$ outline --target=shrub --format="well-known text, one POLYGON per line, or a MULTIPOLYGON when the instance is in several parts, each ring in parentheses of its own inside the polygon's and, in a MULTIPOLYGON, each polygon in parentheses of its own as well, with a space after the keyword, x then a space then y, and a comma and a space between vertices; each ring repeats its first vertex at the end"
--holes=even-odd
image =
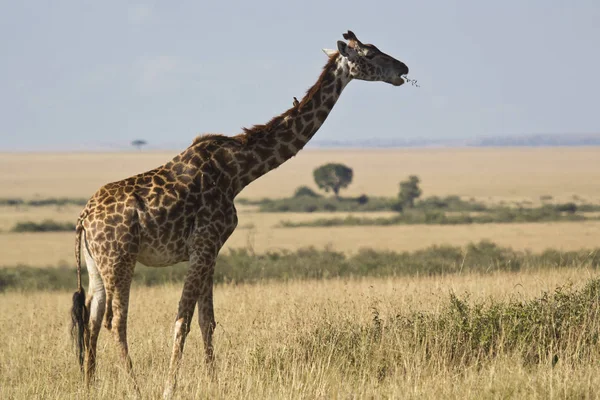
POLYGON ((421 196, 422 192, 419 186, 420 181, 418 177, 414 175, 410 175, 408 180, 400 182, 400 191, 398 196, 399 202, 402 206, 402 208, 410 208, 414 207, 415 200, 421 196))
POLYGON ((296 189, 296 190, 293 196, 295 198, 306 196, 307 197, 317 198, 321 197, 323 197, 312 190, 312 189, 306 186, 301 186, 296 189))
POLYGON ((329 203, 327 203, 324 205, 324 209, 327 211, 331 211, 329 212, 335 211, 337 210, 337 206, 333 204, 329 203))
POLYGON ((22 222, 17 223, 11 230, 13 232, 52 232, 71 231, 75 231, 75 224, 67 222, 63 223, 50 220, 45 220, 44 222, 38 223, 30 221, 22 222))
POLYGON ((37 207, 38 206, 49 206, 54 205, 58 206, 71 205, 75 205, 82 206, 86 204, 88 200, 84 198, 69 198, 64 197, 60 198, 55 198, 35 199, 24 201, 26 200, 15 198, 4 198, 0 199, 0 205, 6 206, 10 206, 25 205, 37 207))
POLYGON ((288 228, 297 227, 320 227, 343 226, 375 226, 429 224, 449 225, 481 223, 513 223, 536 222, 569 221, 598 220, 600 217, 592 217, 571 213, 563 214, 559 212, 551 205, 533 209, 525 208, 515 209, 504 207, 494 209, 487 213, 476 215, 470 215, 465 213, 456 215, 448 215, 441 211, 433 209, 413 209, 405 210, 399 215, 387 218, 381 217, 374 218, 364 217, 360 218, 351 216, 344 218, 320 218, 315 220, 298 222, 282 221, 279 226, 288 228))
POLYGON ((0 205, 3 206, 15 206, 22 205, 25 203, 24 200, 16 198, 0 198, 0 205))
POLYGON ((578 208, 577 204, 576 204, 572 202, 568 202, 570 203, 558 204, 555 207, 556 211, 561 212, 565 212, 573 214, 578 211, 577 210, 578 208))

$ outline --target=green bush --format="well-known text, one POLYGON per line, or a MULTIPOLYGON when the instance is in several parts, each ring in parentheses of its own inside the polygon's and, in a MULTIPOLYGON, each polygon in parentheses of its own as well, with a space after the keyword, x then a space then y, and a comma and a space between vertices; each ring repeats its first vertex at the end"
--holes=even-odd
MULTIPOLYGON (((498 271, 516 271, 526 269, 581 267, 592 269, 600 267, 600 249, 565 252, 550 250, 537 254, 504 248, 487 241, 463 247, 435 246, 411 252, 378 251, 370 249, 362 249, 352 256, 331 250, 301 249, 294 252, 282 250, 256 255, 246 249, 232 250, 219 256, 215 272, 215 282, 249 283, 271 280, 322 279, 341 277, 376 277, 450 274, 462 272, 487 273, 498 271)), ((39 268, 18 266, 0 268, 0 291, 9 289, 28 290, 60 290, 74 287, 76 281, 75 268, 39 268)), ((187 269, 187 264, 180 264, 167 268, 150 268, 139 265, 133 277, 136 284, 148 286, 172 282, 183 282, 187 269)))
POLYGON ((466 213, 458 214, 448 214, 435 209, 409 209, 396 216, 390 217, 360 217, 348 216, 344 218, 321 218, 310 221, 293 222, 289 221, 283 221, 278 225, 285 228, 304 227, 360 226, 380 226, 425 224, 446 225, 496 223, 556 222, 567 221, 599 220, 599 217, 589 217, 579 214, 567 212, 560 212, 553 206, 544 206, 539 208, 524 208, 514 209, 506 207, 495 208, 486 213, 471 215, 466 213))
POLYGON ((561 212, 565 212, 573 214, 573 213, 577 212, 578 208, 578 206, 574 203, 570 202, 570 203, 559 204, 555 205, 555 207, 556 211, 561 212))
POLYGON ((310 188, 307 186, 301 186, 296 189, 296 190, 293 196, 295 198, 307 196, 307 197, 318 198, 322 197, 321 195, 315 192, 310 188))
POLYGON ((445 197, 431 196, 423 199, 415 204, 415 208, 419 209, 432 210, 461 211, 467 212, 468 211, 476 212, 487 211, 488 209, 484 204, 474 201, 466 201, 455 195, 451 195, 445 197))
POLYGON ((0 198, 0 206, 17 206, 22 205, 25 203, 24 200, 16 198, 0 198))
POLYGON ((10 231, 20 233, 25 232, 50 232, 75 231, 75 224, 67 222, 63 223, 50 220, 46 220, 40 223, 30 221, 22 222, 17 223, 10 231))
POLYGON ((332 198, 305 196, 301 196, 283 199, 264 200, 257 203, 261 212, 331 212, 335 211, 348 212, 360 212, 381 211, 390 210, 393 199, 377 197, 368 197, 364 195, 355 198, 347 198, 341 197, 338 199, 332 198))
POLYGON ((38 207, 39 206, 48 206, 57 205, 55 206, 73 205, 82 206, 86 204, 88 200, 84 198, 69 198, 64 197, 60 198, 52 198, 25 200, 17 198, 0 198, 0 206, 18 206, 22 205, 38 207))

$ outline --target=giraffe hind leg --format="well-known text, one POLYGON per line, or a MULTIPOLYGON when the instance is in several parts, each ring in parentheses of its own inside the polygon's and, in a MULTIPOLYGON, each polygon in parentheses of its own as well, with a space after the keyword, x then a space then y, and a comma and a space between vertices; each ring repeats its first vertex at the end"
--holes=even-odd
POLYGON ((120 349, 121 357, 123 363, 135 390, 135 397, 141 397, 140 391, 135 378, 131 359, 128 352, 127 333, 127 321, 130 290, 135 264, 135 260, 116 261, 112 270, 118 273, 117 285, 109 291, 107 291, 107 320, 110 314, 112 320, 112 324, 107 321, 107 327, 112 325, 112 331, 120 349))
POLYGON ((86 346, 85 369, 84 367, 86 384, 89 386, 94 379, 96 366, 96 353, 98 336, 101 328, 106 306, 106 293, 103 281, 95 262, 89 253, 85 245, 83 250, 89 277, 88 298, 86 302, 87 309, 89 310, 89 324, 88 333, 85 338, 86 346))

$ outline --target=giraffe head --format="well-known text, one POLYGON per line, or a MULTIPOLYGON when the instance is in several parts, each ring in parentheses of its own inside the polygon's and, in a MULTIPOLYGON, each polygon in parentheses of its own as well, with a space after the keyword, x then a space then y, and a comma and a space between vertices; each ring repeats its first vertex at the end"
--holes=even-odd
POLYGON ((375 46, 371 44, 363 44, 352 31, 349 31, 342 36, 349 42, 338 41, 337 46, 340 54, 348 60, 350 67, 350 75, 355 79, 370 81, 382 81, 397 86, 401 85, 406 82, 402 76, 408 74, 409 70, 407 66, 402 62, 382 52, 375 46))

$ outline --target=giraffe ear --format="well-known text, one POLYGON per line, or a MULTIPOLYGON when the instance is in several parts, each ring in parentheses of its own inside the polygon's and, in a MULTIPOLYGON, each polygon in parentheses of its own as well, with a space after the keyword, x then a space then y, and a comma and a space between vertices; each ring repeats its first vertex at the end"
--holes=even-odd
POLYGON ((357 51, 342 41, 338 41, 337 44, 339 52, 342 56, 347 58, 352 61, 355 60, 358 55, 357 51))
POLYGON ((342 41, 337 41, 337 46, 339 51, 342 56, 347 57, 349 56, 348 51, 348 47, 346 43, 342 41))
POLYGON ((329 57, 330 57, 336 54, 337 52, 336 50, 330 49, 322 49, 323 52, 329 57))

